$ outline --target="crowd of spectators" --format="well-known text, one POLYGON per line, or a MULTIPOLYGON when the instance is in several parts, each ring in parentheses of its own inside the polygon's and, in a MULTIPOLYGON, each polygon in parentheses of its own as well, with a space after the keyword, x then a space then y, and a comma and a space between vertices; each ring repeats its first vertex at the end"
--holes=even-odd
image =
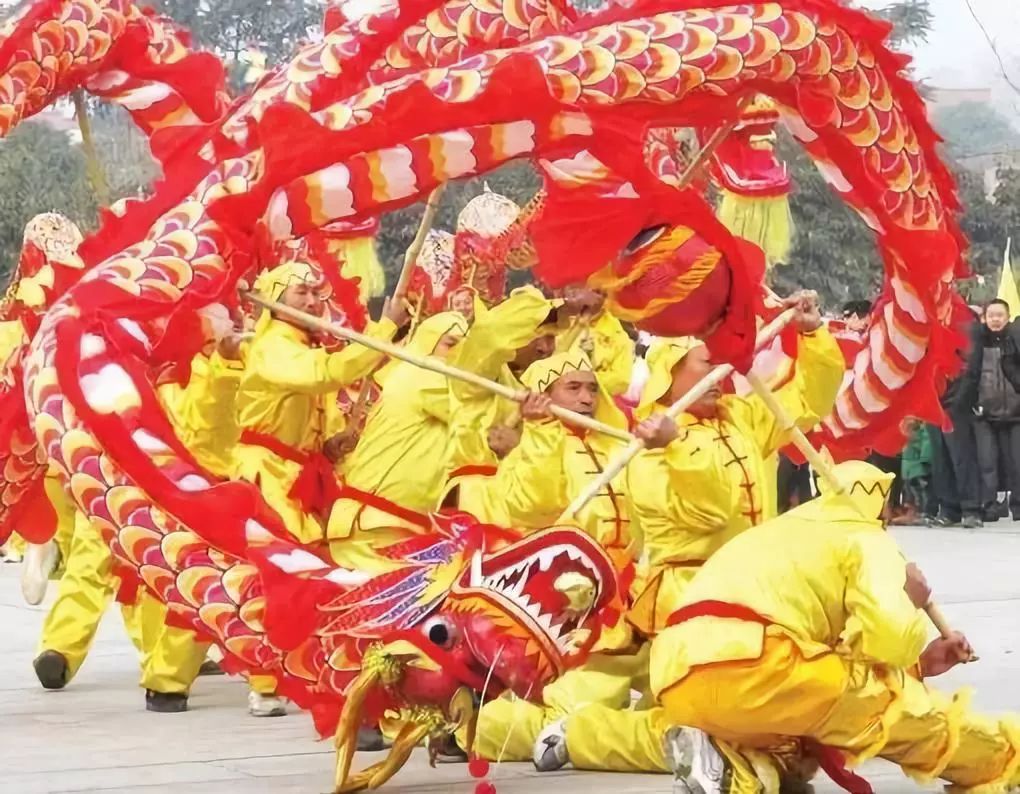
MULTIPOLYGON (((973 317, 963 330, 970 340, 969 348, 961 351, 961 370, 940 398, 948 420, 945 426, 910 419, 904 426, 906 442, 899 456, 871 455, 870 462, 899 476, 890 499, 891 521, 896 524, 975 528, 1004 519, 1020 520, 1020 323, 1011 320, 1012 307, 998 298, 982 306, 970 306, 973 317)), ((810 497, 812 483, 808 471, 785 460, 780 463, 778 486, 781 511, 810 497)), ((866 301, 847 302, 838 321, 842 332, 866 338, 870 304, 866 301)))

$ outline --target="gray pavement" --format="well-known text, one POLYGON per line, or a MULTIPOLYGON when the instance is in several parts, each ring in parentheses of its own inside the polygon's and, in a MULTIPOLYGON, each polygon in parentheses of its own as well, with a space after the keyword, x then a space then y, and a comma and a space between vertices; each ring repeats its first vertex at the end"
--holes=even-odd
MULTIPOLYGON (((45 607, 31 608, 22 603, 17 581, 18 565, 0 565, 0 715, 0 793, 23 794, 94 791, 151 794, 208 794, 258 792, 315 794, 332 789, 333 757, 330 744, 317 741, 309 717, 296 712, 279 719, 253 719, 245 711, 246 689, 241 681, 222 677, 199 679, 192 696, 190 712, 179 715, 151 715, 143 710, 143 694, 137 687, 137 661, 115 609, 109 612, 88 660, 75 680, 64 692, 43 692, 30 667, 45 607)), ((976 686, 975 705, 989 711, 1020 710, 1020 686, 1016 683, 1020 650, 1020 525, 1000 523, 996 528, 977 531, 916 529, 896 530, 905 551, 923 567, 951 623, 967 631, 982 661, 952 672, 940 682, 941 687, 976 686)), ((530 764, 501 764, 491 777, 499 794, 553 791, 591 793, 670 792, 670 780, 661 776, 565 772, 537 776, 530 764)), ((429 769, 420 752, 384 791, 471 794, 475 787, 462 764, 429 769)), ((939 790, 936 786, 920 790, 887 764, 876 763, 863 770, 880 794, 939 790)), ((838 790, 827 783, 817 783, 817 794, 831 794, 838 790)))

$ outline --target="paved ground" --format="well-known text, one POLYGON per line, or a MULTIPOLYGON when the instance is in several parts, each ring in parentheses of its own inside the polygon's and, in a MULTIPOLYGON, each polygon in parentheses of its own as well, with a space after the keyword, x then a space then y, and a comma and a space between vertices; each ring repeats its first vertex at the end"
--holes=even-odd
MULTIPOLYGON (((0 792, 19 794, 95 791, 152 794, 207 794, 259 792, 316 794, 331 789, 333 760, 329 744, 316 742, 309 719, 298 712, 282 719, 256 720, 244 712, 245 688, 239 681, 223 678, 201 678, 192 696, 190 713, 179 715, 149 715, 142 708, 142 692, 136 688, 137 662, 116 614, 108 617, 86 664, 72 685, 63 692, 42 692, 29 666, 44 609, 24 606, 17 585, 18 566, 4 565, 0 571, 0 624, 4 629, 0 652, 0 792)), ((906 550, 922 566, 953 624, 966 629, 982 658, 980 663, 947 675, 942 686, 975 685, 977 705, 991 711, 1020 708, 1020 686, 1016 685, 1020 644, 1020 579, 1016 572, 1020 557, 1020 526, 1001 524, 996 529, 975 532, 914 529, 897 532, 906 550)), ((670 783, 665 777, 571 772, 537 776, 529 764, 502 764, 493 777, 499 794, 551 791, 601 793, 670 792, 670 783)), ((419 753, 385 791, 471 794, 475 787, 460 764, 428 770, 419 753)), ((880 794, 919 791, 896 771, 879 763, 865 769, 880 794)), ((830 784, 818 784, 818 794, 835 792, 830 784)))

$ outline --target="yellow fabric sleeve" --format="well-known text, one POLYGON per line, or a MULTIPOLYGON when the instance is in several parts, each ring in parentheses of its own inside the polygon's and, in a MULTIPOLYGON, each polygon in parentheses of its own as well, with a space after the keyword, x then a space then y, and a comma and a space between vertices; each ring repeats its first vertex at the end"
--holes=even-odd
MULTIPOLYGON (((304 394, 322 394, 336 391, 366 375, 384 358, 383 354, 357 344, 349 344, 341 351, 332 353, 320 348, 312 348, 298 341, 282 336, 275 336, 271 341, 267 339, 251 356, 250 365, 254 374, 281 389, 304 394)), ((370 324, 364 333, 368 336, 389 341, 397 331, 395 326, 389 319, 370 324)))
MULTIPOLYGON (((588 331, 594 346, 590 355, 599 382, 608 393, 615 396, 626 392, 630 384, 634 359, 634 344, 618 319, 608 312, 604 311, 593 320, 588 331)), ((585 333, 576 334, 571 350, 581 350, 585 333)))
POLYGON ((909 599, 904 589, 906 578, 906 563, 894 539, 885 532, 856 533, 847 554, 847 586, 844 601, 848 614, 842 638, 843 643, 854 655, 863 659, 905 668, 915 665, 927 642, 927 628, 921 613, 909 599))
MULTIPOLYGON (((795 420, 797 427, 806 432, 814 428, 833 408, 844 374, 844 360, 837 343, 828 330, 823 327, 810 334, 801 334, 798 338, 798 349, 795 376, 775 393, 779 402, 795 420)), ((775 417, 757 396, 753 395, 743 399, 726 399, 723 404, 733 420, 753 434, 760 447, 764 458, 789 443, 788 434, 782 431, 775 417)))
MULTIPOLYGON (((452 365, 469 370, 491 380, 498 378, 502 368, 515 358, 517 350, 531 342, 555 305, 535 287, 524 287, 513 291, 507 299, 478 317, 450 361, 452 365)), ((453 387, 454 394, 461 400, 481 395, 488 397, 489 393, 479 387, 461 382, 454 382, 453 387)))

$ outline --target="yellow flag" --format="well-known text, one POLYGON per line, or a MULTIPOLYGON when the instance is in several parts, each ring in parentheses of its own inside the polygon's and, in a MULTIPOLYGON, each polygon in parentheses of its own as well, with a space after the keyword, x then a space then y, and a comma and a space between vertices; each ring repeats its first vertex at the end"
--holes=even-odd
POLYGON ((1015 319, 1020 313, 1020 292, 1013 274, 1010 257, 1011 243, 1011 238, 1009 238, 1004 252, 1003 265, 998 289, 997 298, 1003 300, 1009 305, 1011 319, 1015 319))

